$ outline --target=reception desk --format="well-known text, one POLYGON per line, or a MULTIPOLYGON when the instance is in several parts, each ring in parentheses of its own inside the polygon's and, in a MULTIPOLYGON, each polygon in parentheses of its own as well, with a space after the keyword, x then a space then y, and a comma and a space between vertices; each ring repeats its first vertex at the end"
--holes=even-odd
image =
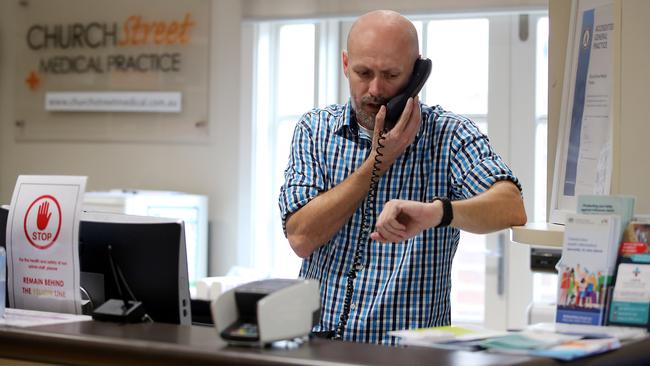
MULTIPOLYGON (((0 328, 0 363, 18 360, 49 364, 86 365, 298 365, 434 365, 563 365, 567 364, 544 358, 435 349, 418 347, 394 347, 315 339, 295 349, 247 348, 228 346, 221 341, 213 328, 196 326, 180 326, 165 324, 135 324, 123 325, 90 321, 26 328, 0 328)), ((605 365, 650 364, 650 339, 625 345, 621 350, 580 360, 570 365, 605 365)))

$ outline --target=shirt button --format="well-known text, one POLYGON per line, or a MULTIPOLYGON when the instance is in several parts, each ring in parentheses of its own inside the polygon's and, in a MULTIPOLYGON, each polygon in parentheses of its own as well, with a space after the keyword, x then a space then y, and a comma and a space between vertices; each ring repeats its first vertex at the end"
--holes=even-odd
POLYGON ((355 267, 356 270, 359 271, 363 270, 364 266, 363 264, 357 264, 355 267))
POLYGON ((352 303, 354 304, 351 304, 350 308, 352 309, 350 310, 355 310, 356 308, 356 304, 352 303))

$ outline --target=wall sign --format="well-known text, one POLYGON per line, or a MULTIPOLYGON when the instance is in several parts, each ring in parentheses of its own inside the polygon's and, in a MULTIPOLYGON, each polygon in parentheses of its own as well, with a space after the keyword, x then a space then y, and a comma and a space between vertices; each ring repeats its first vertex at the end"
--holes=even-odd
POLYGON ((135 2, 124 0, 108 1, 98 0, 19 0, 17 4, 15 105, 16 109, 16 140, 185 141, 191 142, 207 140, 210 18, 210 0, 143 0, 135 2))

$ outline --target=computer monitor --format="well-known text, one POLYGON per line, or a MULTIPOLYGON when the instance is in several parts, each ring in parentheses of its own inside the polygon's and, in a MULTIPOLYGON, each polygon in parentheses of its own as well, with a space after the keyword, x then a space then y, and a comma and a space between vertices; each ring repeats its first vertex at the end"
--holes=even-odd
POLYGON ((0 246, 5 247, 6 237, 6 226, 8 215, 8 211, 9 207, 5 205, 1 205, 3 206, 0 206, 0 246))
MULTIPOLYGON (((6 226, 8 215, 8 206, 2 205, 0 208, 0 246, 6 249, 6 226)), ((9 303, 8 286, 5 286, 5 306, 8 307, 9 303)), ((7 274, 7 269, 5 269, 5 277, 7 274)))
POLYGON ((91 212, 111 212, 132 215, 149 216, 182 219, 185 226, 187 256, 188 260, 188 271, 191 295, 195 289, 197 281, 207 276, 208 252, 208 196, 168 191, 136 190, 129 190, 115 189, 107 191, 85 192, 83 210, 91 212))
MULTIPOLYGON (((191 324, 191 310, 185 242, 184 225, 181 220, 107 213, 98 213, 82 212, 79 229, 79 258, 81 274, 81 286, 92 300, 122 299, 118 291, 110 264, 108 248, 111 245, 111 254, 114 262, 121 270, 124 278, 135 298, 142 303, 147 314, 156 322, 170 323, 187 325, 191 324)), ((6 233, 7 208, 0 209, 0 233, 6 233)), ((5 238, 3 234, 0 244, 5 245, 5 238)), ((102 304, 94 303, 95 308, 102 304)))

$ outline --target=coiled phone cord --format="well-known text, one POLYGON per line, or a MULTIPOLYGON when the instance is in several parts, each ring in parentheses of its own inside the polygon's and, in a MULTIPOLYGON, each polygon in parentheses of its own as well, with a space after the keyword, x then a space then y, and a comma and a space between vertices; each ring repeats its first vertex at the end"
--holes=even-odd
POLYGON ((379 137, 377 143, 376 153, 374 160, 373 168, 370 180, 369 192, 366 201, 362 214, 361 231, 355 250, 353 263, 352 267, 347 274, 347 280, 345 296, 343 302, 343 310, 340 316, 337 327, 332 339, 337 340, 342 340, 344 331, 349 317, 350 309, 354 287, 354 281, 358 272, 362 269, 361 256, 364 246, 368 239, 371 227, 368 222, 370 212, 375 212, 376 198, 377 191, 380 178, 379 173, 383 155, 381 151, 384 147, 385 134, 388 131, 385 129, 379 132, 379 137))

